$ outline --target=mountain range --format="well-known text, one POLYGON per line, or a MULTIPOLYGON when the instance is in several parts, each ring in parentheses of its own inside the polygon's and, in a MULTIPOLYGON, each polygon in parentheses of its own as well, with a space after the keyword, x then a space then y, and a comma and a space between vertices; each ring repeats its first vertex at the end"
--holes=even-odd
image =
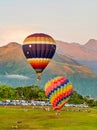
POLYGON ((77 43, 69 43, 60 41, 56 41, 57 45, 57 52, 63 55, 65 55, 75 60, 79 63, 83 65, 85 65, 92 69, 93 70, 97 73, 97 40, 93 39, 90 39, 86 44, 82 45, 81 45, 77 43))
POLYGON ((97 45, 97 41, 93 39, 90 39, 85 45, 81 45, 76 43, 68 43, 60 41, 56 41, 57 50, 55 55, 52 60, 46 68, 43 73, 41 77, 42 77, 42 80, 41 81, 37 81, 36 78, 37 78, 35 72, 28 63, 23 53, 21 45, 15 42, 12 42, 4 46, 0 47, 0 84, 2 84, 9 85, 14 87, 21 86, 31 85, 33 84, 38 85, 43 88, 46 82, 54 77, 59 76, 64 76, 68 78, 72 83, 75 90, 79 92, 80 94, 84 95, 88 95, 94 97, 96 97, 97 95, 97 76, 95 66, 96 61, 97 63, 97 50, 96 52, 97 45), (95 67, 92 70, 92 66, 95 67), (89 65, 92 64, 91 66, 89 65))

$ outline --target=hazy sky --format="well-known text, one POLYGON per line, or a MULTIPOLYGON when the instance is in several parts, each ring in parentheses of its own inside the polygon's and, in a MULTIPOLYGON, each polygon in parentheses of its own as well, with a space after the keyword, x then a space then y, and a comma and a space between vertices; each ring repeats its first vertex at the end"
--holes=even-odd
POLYGON ((38 32, 42 32, 50 35, 56 40, 60 40, 70 42, 77 42, 81 44, 85 44, 88 40, 92 38, 97 39, 97 0, 0 0, 0 46, 1 46, 10 42, 17 42, 22 44, 23 41, 25 37, 33 33, 38 32))

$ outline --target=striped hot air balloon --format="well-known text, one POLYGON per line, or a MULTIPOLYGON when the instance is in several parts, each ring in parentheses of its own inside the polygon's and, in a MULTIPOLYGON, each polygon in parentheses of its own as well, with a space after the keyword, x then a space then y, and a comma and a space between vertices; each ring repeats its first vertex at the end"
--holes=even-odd
POLYGON ((53 79, 46 83, 45 88, 45 93, 49 100, 55 110, 60 110, 68 101, 73 92, 73 88, 72 84, 67 78, 60 76, 58 77, 57 77, 53 79))
POLYGON ((27 60, 34 70, 35 70, 38 77, 37 79, 39 80, 41 79, 40 76, 43 71, 46 67, 52 58, 54 54, 56 49, 56 45, 54 39, 50 36, 46 34, 40 33, 34 33, 36 34, 32 34, 25 38, 25 39, 22 46, 23 51, 25 56, 26 56, 27 60))

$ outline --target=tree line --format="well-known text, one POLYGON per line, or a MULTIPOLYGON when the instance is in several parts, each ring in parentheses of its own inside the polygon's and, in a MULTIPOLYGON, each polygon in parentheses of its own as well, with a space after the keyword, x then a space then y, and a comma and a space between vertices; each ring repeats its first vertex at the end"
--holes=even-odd
MULTIPOLYGON (((47 97, 45 95, 45 91, 41 88, 38 86, 34 85, 22 87, 18 87, 14 88, 10 86, 2 85, 0 87, 0 98, 1 102, 3 100, 9 99, 10 100, 33 100, 31 99, 36 100, 47 100, 47 97)), ((97 106, 97 100, 94 100, 92 99, 88 96, 86 96, 84 97, 75 91, 73 91, 73 93, 71 97, 70 98, 69 103, 76 104, 85 104, 91 107, 97 106)))
POLYGON ((32 86, 18 87, 14 88, 10 86, 2 85, 0 87, 0 100, 8 99, 13 100, 22 100, 20 99, 27 100, 32 100, 30 99, 41 100, 39 99, 44 100, 45 100, 46 96, 45 98, 45 94, 44 90, 37 86, 33 85, 32 86))

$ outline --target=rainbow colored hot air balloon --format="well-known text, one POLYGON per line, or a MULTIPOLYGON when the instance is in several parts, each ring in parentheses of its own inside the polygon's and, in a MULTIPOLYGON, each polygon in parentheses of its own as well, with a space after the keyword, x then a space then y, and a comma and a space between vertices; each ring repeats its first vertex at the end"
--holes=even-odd
POLYGON ((53 79, 46 83, 45 88, 45 93, 49 100, 55 110, 60 110, 68 101, 73 92, 73 88, 72 84, 67 78, 63 77, 59 76, 61 77, 57 77, 53 79))
POLYGON ((26 56, 27 60, 34 70, 35 70, 38 77, 37 79, 39 80, 41 79, 40 76, 43 71, 46 67, 52 58, 54 54, 56 49, 56 45, 54 39, 50 36, 46 34, 40 33, 34 33, 36 34, 32 34, 25 38, 25 39, 22 46, 23 51, 25 56, 26 56))

